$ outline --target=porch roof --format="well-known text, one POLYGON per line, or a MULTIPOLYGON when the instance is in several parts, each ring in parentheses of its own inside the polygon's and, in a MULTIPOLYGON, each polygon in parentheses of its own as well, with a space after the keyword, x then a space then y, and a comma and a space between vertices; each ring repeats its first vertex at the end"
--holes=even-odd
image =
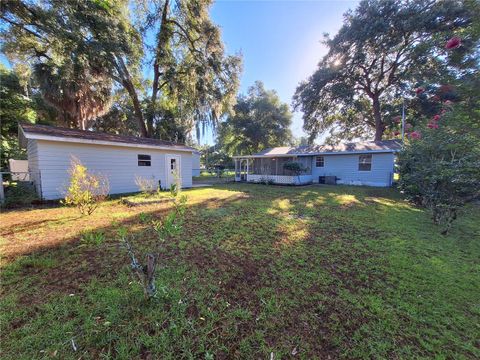
POLYGON ((402 145, 400 141, 396 140, 385 140, 383 141, 357 142, 353 143, 347 143, 335 145, 316 145, 292 147, 281 147, 269 148, 252 155, 236 156, 232 157, 238 159, 270 157, 289 157, 308 156, 323 155, 344 154, 367 153, 383 153, 396 152, 400 151, 402 145))

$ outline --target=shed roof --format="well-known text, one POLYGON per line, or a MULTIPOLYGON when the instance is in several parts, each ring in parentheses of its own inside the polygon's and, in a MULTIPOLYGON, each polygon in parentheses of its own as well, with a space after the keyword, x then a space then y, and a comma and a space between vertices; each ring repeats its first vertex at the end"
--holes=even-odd
POLYGON ((19 127, 25 138, 51 140, 55 141, 76 142, 90 143, 107 144, 115 144, 127 146, 130 145, 138 147, 169 149, 181 151, 195 151, 195 149, 182 144, 156 139, 131 136, 125 136, 93 131, 73 129, 35 124, 22 123, 19 127))
POLYGON ((306 156, 328 154, 368 153, 373 152, 381 153, 396 152, 401 149, 401 142, 397 140, 386 140, 382 141, 375 141, 361 142, 347 143, 335 145, 315 145, 291 147, 281 147, 269 148, 255 154, 248 156, 234 156, 237 157, 264 157, 287 156, 306 156))

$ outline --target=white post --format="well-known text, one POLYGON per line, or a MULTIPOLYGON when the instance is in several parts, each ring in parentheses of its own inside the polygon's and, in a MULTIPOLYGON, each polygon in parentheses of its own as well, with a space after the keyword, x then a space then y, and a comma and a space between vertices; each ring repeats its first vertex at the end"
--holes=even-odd
POLYGON ((249 160, 247 157, 246 162, 247 162, 246 173, 246 181, 248 182, 249 166, 249 160))
POLYGON ((3 204, 5 199, 3 183, 3 173, 0 172, 0 204, 3 204))

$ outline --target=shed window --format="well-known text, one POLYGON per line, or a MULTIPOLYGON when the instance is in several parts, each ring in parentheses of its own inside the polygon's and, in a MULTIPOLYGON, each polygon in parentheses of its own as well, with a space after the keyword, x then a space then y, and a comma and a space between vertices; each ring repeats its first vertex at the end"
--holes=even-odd
POLYGON ((324 167, 324 157, 322 156, 317 156, 316 159, 316 167, 324 167))
POLYGON ((372 155, 370 154, 368 155, 360 155, 359 158, 359 165, 358 170, 361 171, 371 171, 372 159, 372 155))
POLYGON ((138 166, 151 166, 151 156, 149 155, 143 155, 139 154, 138 157, 138 166))

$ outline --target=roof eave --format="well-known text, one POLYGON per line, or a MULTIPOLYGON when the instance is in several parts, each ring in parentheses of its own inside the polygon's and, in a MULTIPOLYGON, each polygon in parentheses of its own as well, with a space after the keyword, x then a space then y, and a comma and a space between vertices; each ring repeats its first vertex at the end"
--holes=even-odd
POLYGON ((38 134, 26 131, 19 125, 19 132, 21 132, 26 139, 42 140, 49 141, 90 144, 115 146, 141 148, 162 150, 177 151, 193 153, 194 149, 182 148, 173 146, 163 145, 154 145, 134 143, 120 142, 102 140, 90 139, 83 139, 72 137, 67 137, 53 136, 38 134))
POLYGON ((379 150, 367 150, 335 152, 320 152, 312 153, 304 154, 306 153, 286 154, 278 154, 274 155, 270 154, 259 154, 240 156, 242 155, 233 156, 234 159, 241 158, 264 158, 287 157, 292 157, 309 156, 332 155, 345 155, 354 154, 377 153, 395 153, 400 151, 400 149, 383 149, 379 150))

